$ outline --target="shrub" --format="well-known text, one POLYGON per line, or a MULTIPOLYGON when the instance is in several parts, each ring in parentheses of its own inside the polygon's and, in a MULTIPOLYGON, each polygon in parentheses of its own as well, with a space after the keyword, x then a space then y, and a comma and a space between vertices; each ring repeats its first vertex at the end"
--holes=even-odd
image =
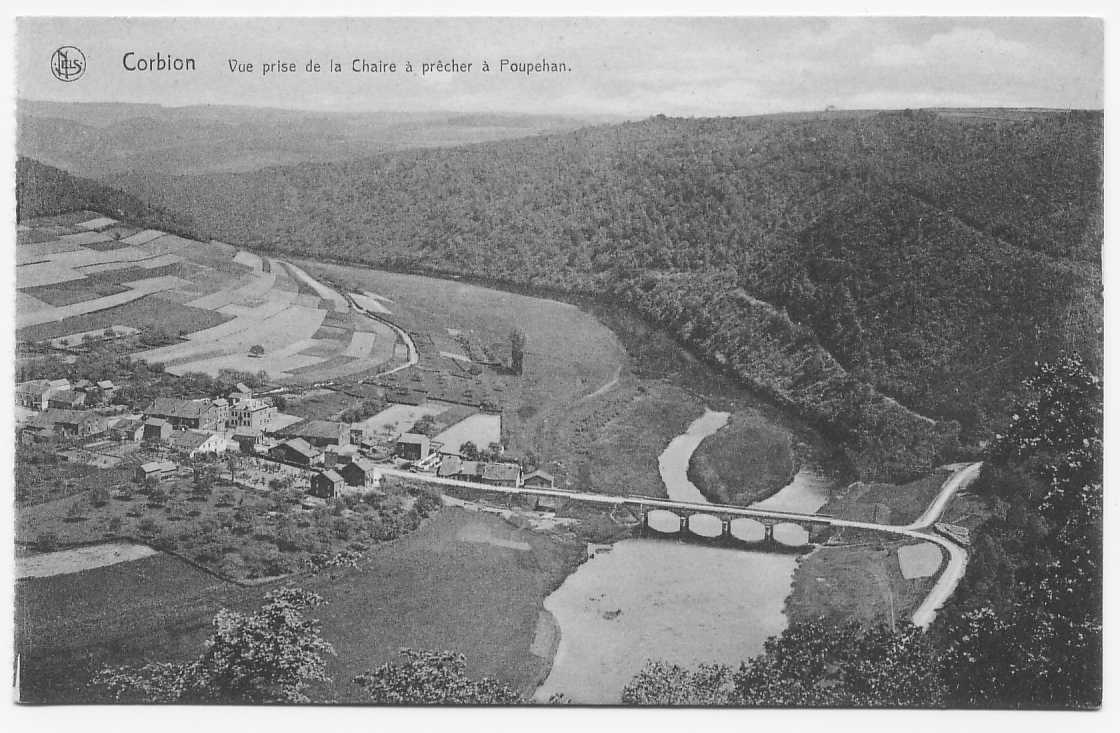
POLYGON ((36 539, 35 548, 42 552, 49 552, 58 548, 59 540, 57 534, 50 532, 40 532, 36 539))
POLYGON ((89 493, 89 498, 93 506, 99 507, 103 506, 109 502, 111 497, 108 489, 102 486, 99 486, 92 489, 89 493))
POLYGON ((425 518, 439 509, 442 505, 442 496, 438 490, 432 487, 426 487, 418 489, 413 489, 411 492, 416 499, 414 509, 420 518, 425 518))
POLYGON ((66 518, 67 521, 80 521, 85 519, 87 514, 87 508, 84 502, 80 500, 76 500, 68 507, 66 518))

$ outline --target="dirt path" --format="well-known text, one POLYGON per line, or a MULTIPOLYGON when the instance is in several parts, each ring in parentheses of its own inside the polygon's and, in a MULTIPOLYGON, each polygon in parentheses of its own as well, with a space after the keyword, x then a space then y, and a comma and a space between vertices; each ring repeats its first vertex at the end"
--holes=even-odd
POLYGON ((604 394, 614 388, 620 380, 622 369, 621 365, 617 367, 612 378, 593 392, 579 399, 577 404, 592 400, 604 394))

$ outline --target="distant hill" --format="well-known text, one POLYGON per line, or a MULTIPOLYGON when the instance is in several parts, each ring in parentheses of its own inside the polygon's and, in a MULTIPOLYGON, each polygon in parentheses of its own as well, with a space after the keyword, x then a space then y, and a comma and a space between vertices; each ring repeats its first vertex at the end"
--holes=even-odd
POLYGON ((1101 342, 1101 114, 1034 111, 967 114, 954 110, 712 119, 663 118, 466 147, 400 152, 346 162, 278 167, 256 173, 194 176, 115 176, 111 183, 195 221, 209 235, 241 245, 394 268, 479 278, 531 290, 575 292, 616 299, 668 329, 700 353, 823 426, 844 446, 864 477, 912 475, 949 456, 958 428, 969 444, 982 440, 1004 421, 1016 386, 1035 361, 1074 348, 1099 365, 1101 342))
POLYGON ((210 106, 162 107, 154 104, 62 103, 22 100, 18 102, 18 153, 84 176, 97 177, 121 173, 195 174, 213 172, 249 171, 272 165, 343 160, 413 147, 457 145, 575 129, 588 124, 587 120, 556 116, 386 112, 368 113, 325 113, 244 107, 210 106))

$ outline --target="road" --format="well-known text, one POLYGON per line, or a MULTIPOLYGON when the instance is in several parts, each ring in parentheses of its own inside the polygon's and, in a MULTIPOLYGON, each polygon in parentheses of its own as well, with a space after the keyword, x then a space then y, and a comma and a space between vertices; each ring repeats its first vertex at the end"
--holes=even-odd
POLYGON ((929 594, 912 616, 914 625, 925 628, 933 621, 937 611, 951 595, 963 576, 968 557, 967 552, 954 542, 927 529, 940 517, 948 503, 959 490, 974 481, 979 474, 982 463, 972 463, 959 468, 947 479, 930 505, 915 522, 904 526, 855 521, 823 515, 779 511, 727 505, 677 501, 638 496, 617 496, 552 489, 530 489, 494 486, 387 468, 380 469, 382 473, 437 484, 512 495, 564 497, 573 500, 613 507, 635 505, 647 509, 681 510, 788 521, 804 524, 809 523, 873 531, 934 543, 943 549, 947 557, 945 566, 929 594))
POLYGON ((961 466, 948 478, 942 486, 938 495, 920 517, 905 528, 914 530, 927 529, 939 519, 948 503, 959 489, 973 482, 979 475, 983 463, 974 463, 961 466))
POLYGON ((395 324, 360 306, 351 298, 349 293, 343 293, 350 307, 365 316, 384 324, 394 330, 406 346, 408 353, 408 358, 406 363, 387 371, 378 373, 378 376, 386 376, 413 366, 418 363, 419 359, 418 351, 413 340, 406 331, 395 324))

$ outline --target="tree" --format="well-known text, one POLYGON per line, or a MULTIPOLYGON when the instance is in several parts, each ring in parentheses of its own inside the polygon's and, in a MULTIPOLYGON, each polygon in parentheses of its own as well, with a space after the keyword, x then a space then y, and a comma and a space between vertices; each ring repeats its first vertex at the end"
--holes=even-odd
POLYGON ((50 552, 58 548, 59 542, 59 538, 57 534, 53 532, 42 532, 37 535, 35 546, 40 552, 50 552))
POLYGON ((474 680, 467 675, 465 656, 454 652, 417 650, 405 648, 400 651, 403 662, 386 663, 375 670, 356 677, 354 681, 365 689, 374 703, 415 705, 422 704, 508 705, 522 703, 520 695, 505 683, 489 677, 474 680))
POLYGON ((459 451, 466 460, 478 460, 479 456, 479 451, 476 445, 473 441, 464 441, 459 447, 459 451))
POLYGON ((702 664, 694 671, 675 664, 671 665, 665 662, 650 660, 639 674, 623 689, 621 702, 626 705, 681 705, 700 706, 729 705, 733 692, 731 668, 723 665, 702 664))
POLYGON ((71 503, 67 511, 66 521, 73 522, 81 521, 85 519, 87 514, 87 505, 82 499, 78 499, 71 503))
POLYGON ((250 347, 249 352, 250 356, 257 357, 262 356, 265 352, 264 348, 260 344, 256 344, 250 347))
POLYGON ((91 503, 96 507, 101 507, 108 503, 111 499, 110 491, 104 486, 97 486, 90 490, 89 497, 91 503))
POLYGON ((93 683, 106 688, 115 700, 164 703, 310 703, 304 691, 310 683, 328 681, 324 656, 335 653, 333 647, 321 637, 319 621, 304 618, 302 611, 323 604, 321 596, 301 589, 284 588, 265 595, 266 603, 256 613, 248 614, 222 609, 213 619, 213 632, 205 644, 205 650, 197 659, 184 663, 154 663, 141 666, 103 667, 94 678, 93 683))
POLYGON ((1098 707, 1102 697, 1102 545, 1103 388, 1099 381, 1075 354, 1041 365, 1024 384, 1027 394, 1012 416, 1007 431, 994 441, 976 489, 1008 508, 1003 517, 997 514, 978 529, 976 561, 970 563, 949 612, 941 615, 935 628, 945 640, 944 669, 951 704, 1008 707, 1098 707))
POLYGON ((522 331, 518 329, 514 329, 510 331, 509 337, 511 348, 511 371, 517 375, 521 375, 523 371, 523 366, 525 342, 525 337, 522 331))
POLYGON ((856 622, 837 626, 818 623, 796 623, 766 642, 762 653, 742 664, 736 672, 723 665, 702 665, 694 671, 661 662, 651 662, 624 688, 623 701, 631 704, 687 705, 691 704, 777 707, 938 707, 944 698, 939 655, 932 639, 918 628, 909 625, 894 632, 885 625, 863 630, 856 622))

